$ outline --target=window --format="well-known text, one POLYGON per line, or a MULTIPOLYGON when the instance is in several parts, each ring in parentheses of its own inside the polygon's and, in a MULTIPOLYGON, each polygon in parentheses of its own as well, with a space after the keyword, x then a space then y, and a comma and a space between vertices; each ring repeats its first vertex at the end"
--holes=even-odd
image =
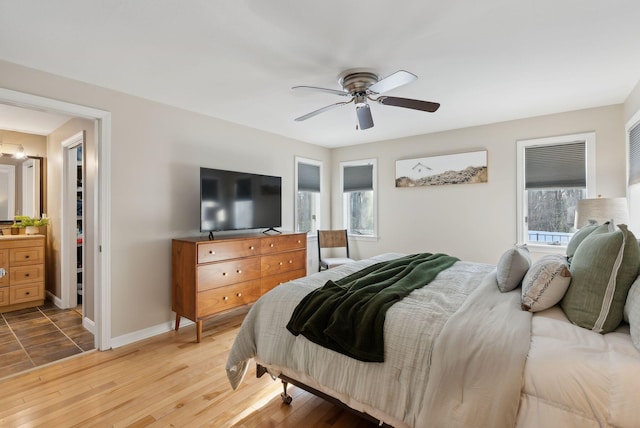
POLYGON ((518 141, 517 146, 517 196, 518 238, 520 242, 531 244, 566 246, 574 231, 575 212, 577 201, 595 195, 595 133, 584 133, 564 136, 518 141))
POLYGON ((629 207, 629 229, 635 231, 640 230, 640 220, 637 219, 640 217, 640 110, 631 118, 626 127, 627 132, 628 180, 628 184, 627 195, 629 207))
POLYGON ((377 235, 377 231, 376 182, 375 178, 377 173, 375 159, 367 159, 369 160, 345 162, 341 162, 341 177, 343 192, 343 213, 344 225, 350 235, 366 236, 373 237, 377 235))
POLYGON ((297 187, 295 206, 295 228, 296 232, 306 232, 309 234, 315 234, 320 224, 320 191, 322 171, 322 163, 318 161, 296 157, 296 189, 297 187))

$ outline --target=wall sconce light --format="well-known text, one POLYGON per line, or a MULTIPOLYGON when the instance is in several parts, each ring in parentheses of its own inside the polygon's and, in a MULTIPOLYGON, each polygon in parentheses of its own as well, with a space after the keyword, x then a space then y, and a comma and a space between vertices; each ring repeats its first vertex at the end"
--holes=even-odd
POLYGON ((6 154, 12 154, 14 158, 19 159, 23 159, 27 157, 25 150, 22 144, 18 144, 6 143, 2 142, 0 145, 0 157, 6 154), (7 146, 12 146, 16 148, 7 150, 7 146))

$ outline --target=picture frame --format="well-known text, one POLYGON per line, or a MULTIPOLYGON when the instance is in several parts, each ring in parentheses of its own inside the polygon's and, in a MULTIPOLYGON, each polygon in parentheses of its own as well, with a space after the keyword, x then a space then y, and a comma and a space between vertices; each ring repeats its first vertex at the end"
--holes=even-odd
POLYGON ((408 159, 397 160, 396 164, 395 187, 417 187, 456 184, 467 184, 486 183, 488 179, 487 150, 408 159))

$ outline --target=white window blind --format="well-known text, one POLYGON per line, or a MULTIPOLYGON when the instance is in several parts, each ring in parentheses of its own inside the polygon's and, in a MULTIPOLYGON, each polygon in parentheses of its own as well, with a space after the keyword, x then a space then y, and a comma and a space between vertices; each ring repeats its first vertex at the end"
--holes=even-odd
POLYGON ((525 147, 525 189, 556 188, 577 188, 586 187, 586 143, 582 141, 568 143, 525 147))

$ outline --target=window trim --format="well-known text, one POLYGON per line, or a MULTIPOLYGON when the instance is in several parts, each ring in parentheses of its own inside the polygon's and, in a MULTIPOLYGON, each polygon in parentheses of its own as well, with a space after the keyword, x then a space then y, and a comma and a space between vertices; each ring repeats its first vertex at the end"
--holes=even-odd
POLYGON ((317 229, 321 228, 322 208, 322 193, 323 171, 323 161, 297 156, 295 156, 294 169, 294 230, 297 231, 297 217, 299 208, 297 203, 298 183, 298 168, 300 163, 317 166, 319 167, 319 182, 320 190, 318 200, 318 204, 316 216, 316 230, 311 230, 307 233, 307 237, 317 236, 317 229))
POLYGON ((377 179, 378 175, 377 170, 377 158, 370 158, 368 159, 345 161, 340 162, 340 186, 342 209, 342 224, 344 228, 348 230, 348 236, 357 240, 378 240, 378 188, 377 179), (361 166, 363 165, 372 165, 373 217, 373 235, 366 235, 352 234, 349 229, 348 212, 348 203, 347 205, 344 189, 344 167, 361 166))
POLYGON ((516 140, 517 151, 516 162, 517 179, 516 180, 516 200, 517 214, 516 212, 517 240, 518 243, 541 248, 565 248, 565 245, 554 245, 530 244, 525 233, 525 224, 524 220, 527 207, 524 196, 525 182, 525 148, 533 146, 555 145, 579 141, 585 141, 586 185, 587 198, 591 198, 595 197, 596 189, 596 160, 595 156, 596 150, 596 136, 595 132, 581 133, 531 139, 516 140))

